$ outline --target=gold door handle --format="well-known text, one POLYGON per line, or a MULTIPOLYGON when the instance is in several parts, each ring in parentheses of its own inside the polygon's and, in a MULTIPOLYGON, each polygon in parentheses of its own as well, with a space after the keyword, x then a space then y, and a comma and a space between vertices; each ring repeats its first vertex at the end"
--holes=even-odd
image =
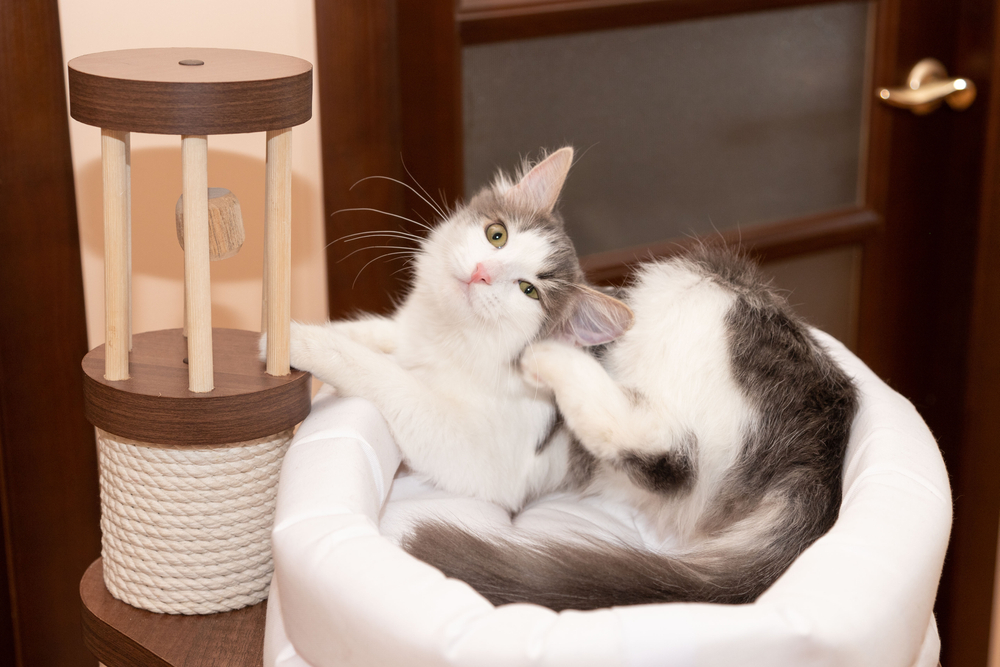
POLYGON ((918 62, 911 70, 908 77, 907 86, 895 88, 882 88, 878 90, 878 95, 881 100, 892 106, 909 109, 915 114, 922 115, 932 112, 945 102, 954 110, 964 110, 972 104, 976 97, 976 87, 971 80, 963 78, 949 78, 946 70, 941 62, 933 58, 927 58, 918 62))

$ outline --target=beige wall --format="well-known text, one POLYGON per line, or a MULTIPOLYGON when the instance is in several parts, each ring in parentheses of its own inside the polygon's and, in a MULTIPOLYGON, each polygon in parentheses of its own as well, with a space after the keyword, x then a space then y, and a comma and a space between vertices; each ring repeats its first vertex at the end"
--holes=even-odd
MULTIPOLYGON (((68 60, 92 52, 149 47, 198 46, 266 51, 296 56, 315 63, 315 26, 312 0, 265 2, 241 0, 176 0, 170 3, 129 0, 59 0, 64 58, 68 60)), ((132 134, 133 257, 134 331, 139 332, 183 325, 183 256, 175 236, 174 206, 181 189, 179 136, 132 134)), ((259 330, 263 235, 264 134, 209 136, 209 186, 229 188, 239 198, 246 228, 246 242, 237 257, 212 263, 213 326, 259 330)), ((292 318, 309 321, 324 319, 327 314, 318 111, 314 97, 314 118, 293 131, 293 165, 292 318)), ((89 340, 92 347, 104 343, 102 197, 99 129, 69 120, 79 216, 89 340)))

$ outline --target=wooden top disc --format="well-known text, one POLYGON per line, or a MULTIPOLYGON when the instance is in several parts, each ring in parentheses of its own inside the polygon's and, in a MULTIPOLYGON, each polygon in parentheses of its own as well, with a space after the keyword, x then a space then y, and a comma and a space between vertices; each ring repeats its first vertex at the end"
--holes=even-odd
POLYGON ((241 442, 278 433, 299 423, 308 415, 311 405, 311 375, 294 369, 289 375, 278 377, 267 375, 258 352, 259 333, 229 329, 213 329, 214 391, 196 394, 188 390, 187 341, 179 329, 134 334, 129 366, 130 379, 110 382, 104 378, 105 346, 101 345, 88 353, 82 363, 84 374, 85 414, 91 423, 109 433, 147 443, 177 445, 208 445, 241 442))
POLYGON ((284 129, 305 123, 312 116, 312 65, 307 61, 290 56, 242 50, 202 48, 158 48, 102 52, 79 57, 69 61, 70 114, 81 122, 107 129, 158 134, 200 135, 242 133, 284 129))

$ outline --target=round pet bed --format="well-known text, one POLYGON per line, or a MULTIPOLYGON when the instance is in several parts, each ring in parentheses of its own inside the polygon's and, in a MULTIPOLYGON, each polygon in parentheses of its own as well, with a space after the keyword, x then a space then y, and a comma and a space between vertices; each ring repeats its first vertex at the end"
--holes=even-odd
MULTIPOLYGON (((934 667, 941 647, 932 610, 951 525, 951 500, 946 472, 936 442, 911 404, 888 387, 835 339, 816 334, 859 384, 862 400, 848 447, 842 509, 834 529, 810 546, 775 584, 751 605, 659 604, 581 612, 558 612, 523 604, 494 607, 466 585, 407 555, 394 541, 419 516, 443 516, 479 530, 508 531, 512 522, 506 511, 484 502, 450 496, 398 471, 401 457, 384 421, 369 402, 321 393, 290 447, 281 474, 273 539, 275 572, 268 605, 264 663, 266 667, 550 665, 571 667, 814 666, 934 667)), ((587 532, 631 541, 645 539, 628 510, 558 494, 535 503, 516 518, 517 533, 587 532)))

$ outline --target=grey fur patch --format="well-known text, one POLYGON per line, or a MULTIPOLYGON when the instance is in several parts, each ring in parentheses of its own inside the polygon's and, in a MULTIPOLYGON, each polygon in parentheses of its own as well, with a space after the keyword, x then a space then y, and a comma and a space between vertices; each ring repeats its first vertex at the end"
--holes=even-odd
POLYGON ((670 496, 690 491, 694 486, 697 477, 696 464, 697 437, 690 432, 679 445, 664 452, 655 454, 631 451, 622 453, 615 463, 615 467, 625 472, 631 481, 636 485, 651 492, 666 496, 670 496))
POLYGON ((553 413, 549 426, 544 436, 540 439, 535 448, 536 454, 540 454, 546 450, 554 438, 564 427, 564 418, 561 412, 556 408, 553 413))
POLYGON ((582 489, 591 481, 596 473, 598 465, 598 459, 582 445, 574 436, 569 442, 569 452, 568 471, 566 480, 568 489, 582 489))
MULTIPOLYGON (((439 523, 422 523, 403 539, 403 548, 416 557, 436 567, 447 576, 467 582, 494 605, 526 602, 545 606, 557 611, 568 609, 595 609, 626 605, 666 602, 705 602, 736 604, 751 602, 760 593, 751 578, 741 575, 734 563, 695 558, 674 558, 621 544, 592 541, 565 543, 550 541, 528 544, 501 539, 485 539, 456 526, 439 523)), ((751 569, 756 565, 752 556, 739 562, 751 569)))
POLYGON ((758 555, 768 563, 755 574, 763 592, 806 547, 831 528, 838 516, 842 492, 842 475, 846 446, 859 401, 854 383, 812 336, 807 326, 791 311, 784 299, 762 277, 755 264, 730 252, 702 248, 691 257, 709 277, 737 295, 727 317, 731 373, 757 415, 755 429, 745 434, 740 453, 699 527, 707 534, 721 534, 736 521, 745 520, 760 509, 780 507, 780 521, 756 525, 758 555))
POLYGON ((644 394, 634 387, 622 386, 621 389, 631 405, 634 407, 642 406, 647 400, 644 394))

